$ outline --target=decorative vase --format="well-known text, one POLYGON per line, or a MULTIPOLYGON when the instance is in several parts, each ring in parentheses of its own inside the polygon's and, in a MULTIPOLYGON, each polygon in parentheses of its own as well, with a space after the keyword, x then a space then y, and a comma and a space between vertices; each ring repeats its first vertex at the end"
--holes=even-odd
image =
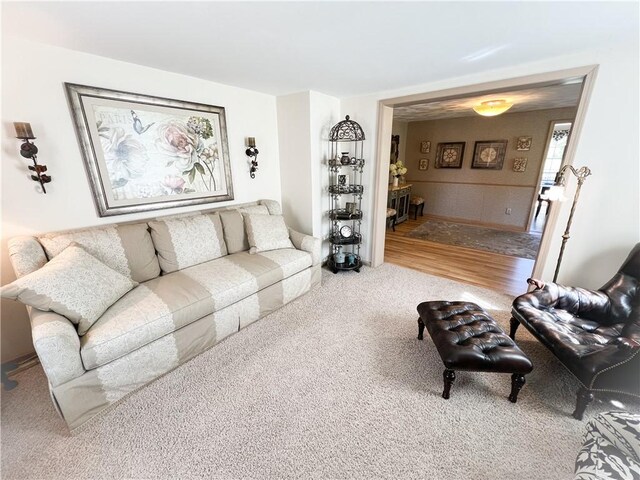
POLYGON ((399 177, 395 176, 393 178, 393 187, 398 187, 399 183, 399 177))
POLYGON ((342 165, 349 165, 351 161, 350 157, 349 156, 349 152, 342 152, 342 157, 341 155, 340 161, 342 165))
POLYGON ((337 248, 337 252, 333 255, 335 264, 343 264, 345 261, 345 255, 342 251, 342 246, 338 246, 337 248))

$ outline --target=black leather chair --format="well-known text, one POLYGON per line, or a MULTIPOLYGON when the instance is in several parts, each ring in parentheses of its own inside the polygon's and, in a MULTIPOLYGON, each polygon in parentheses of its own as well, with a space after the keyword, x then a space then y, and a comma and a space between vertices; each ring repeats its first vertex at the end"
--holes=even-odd
POLYGON ((522 324, 543 344, 548 348, 581 383, 573 416, 580 421, 587 406, 593 399, 594 393, 601 392, 622 393, 640 397, 640 242, 634 248, 615 276, 597 291, 542 282, 530 279, 530 283, 536 286, 536 290, 518 297, 513 302, 510 337, 514 338, 518 325, 522 324))

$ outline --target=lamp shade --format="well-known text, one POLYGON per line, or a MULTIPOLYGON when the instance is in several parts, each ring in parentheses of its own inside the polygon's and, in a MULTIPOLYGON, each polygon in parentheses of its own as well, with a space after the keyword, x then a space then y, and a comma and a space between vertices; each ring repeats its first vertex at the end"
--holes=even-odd
POLYGON ((508 110, 513 106, 513 103, 510 103, 504 100, 493 100, 489 101, 485 101, 480 104, 473 107, 473 110, 480 115, 485 116, 496 116, 506 112, 508 110))

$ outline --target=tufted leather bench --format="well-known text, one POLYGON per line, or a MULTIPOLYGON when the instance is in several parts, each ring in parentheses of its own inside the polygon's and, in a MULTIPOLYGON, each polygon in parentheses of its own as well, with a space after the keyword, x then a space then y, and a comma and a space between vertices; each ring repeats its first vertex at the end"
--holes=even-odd
POLYGON ((456 377, 454 371, 459 370, 506 373, 512 373, 512 388, 508 399, 515 404, 519 392, 525 383, 524 375, 530 373, 533 367, 531 362, 515 343, 498 325, 495 320, 476 304, 468 302, 429 301, 419 304, 417 309, 420 316, 418 320, 419 328, 418 339, 422 340, 425 325, 446 368, 443 373, 444 383, 443 398, 448 399, 451 387, 456 377))

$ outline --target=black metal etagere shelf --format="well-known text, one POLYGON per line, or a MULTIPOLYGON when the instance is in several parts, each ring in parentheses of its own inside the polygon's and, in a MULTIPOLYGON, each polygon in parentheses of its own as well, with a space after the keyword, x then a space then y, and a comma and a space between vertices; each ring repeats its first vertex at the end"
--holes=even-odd
POLYGON ((328 213, 331 225, 329 234, 330 250, 327 260, 328 267, 335 273, 342 270, 354 270, 359 273, 362 263, 360 251, 363 239, 361 232, 361 228, 363 216, 362 201, 364 190, 362 183, 362 178, 365 162, 363 152, 364 132, 358 123, 346 116, 344 120, 333 126, 330 132, 330 154, 328 163, 329 175, 329 183, 330 209, 328 213))

